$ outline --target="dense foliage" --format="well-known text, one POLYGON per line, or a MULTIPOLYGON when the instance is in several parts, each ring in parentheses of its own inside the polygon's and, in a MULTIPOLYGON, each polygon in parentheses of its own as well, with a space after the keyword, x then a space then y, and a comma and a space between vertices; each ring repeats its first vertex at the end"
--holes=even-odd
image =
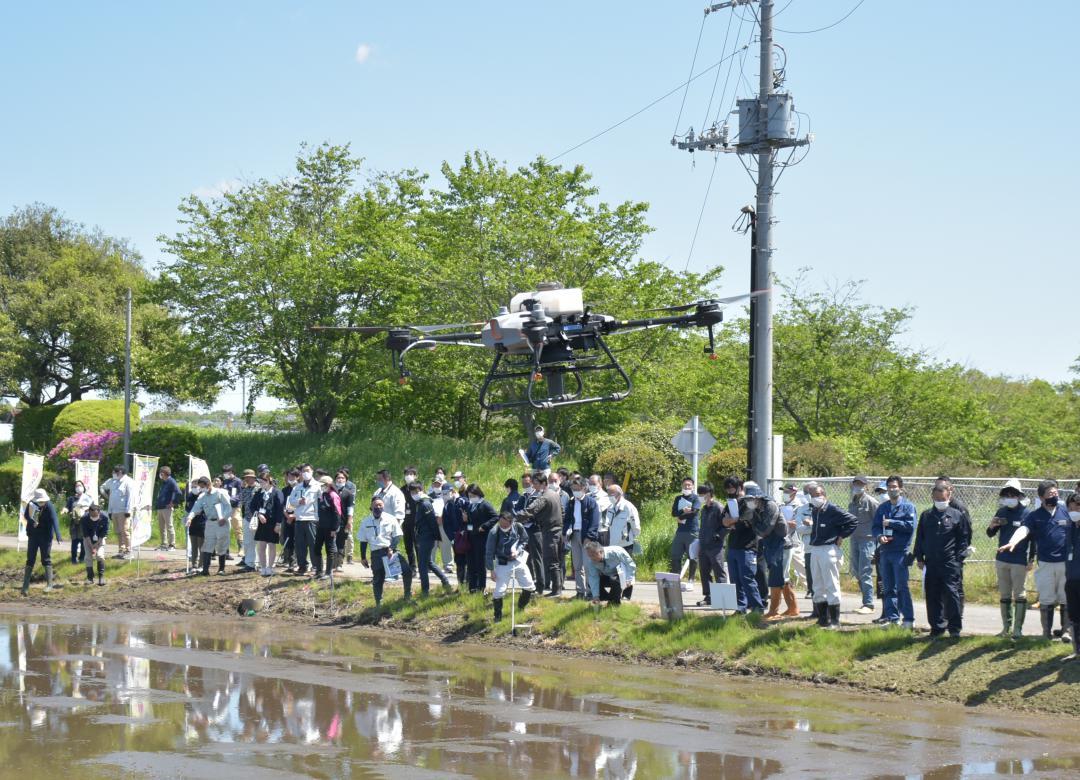
MULTIPOLYGON (((54 421, 52 428, 52 441, 57 442, 79 432, 124 431, 124 400, 82 400, 67 405, 54 421)), ((140 422, 140 410, 138 404, 132 404, 130 409, 131 429, 136 431, 140 422)))

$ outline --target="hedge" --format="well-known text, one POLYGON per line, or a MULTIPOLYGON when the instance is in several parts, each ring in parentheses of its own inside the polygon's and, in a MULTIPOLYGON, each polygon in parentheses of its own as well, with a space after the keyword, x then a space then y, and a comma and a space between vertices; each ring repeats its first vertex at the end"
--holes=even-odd
MULTIPOLYGON (((124 428, 124 400, 83 400, 68 404, 52 424, 52 440, 48 446, 50 447, 61 440, 78 432, 97 432, 109 430, 122 432, 124 428)), ((131 427, 134 432, 139 427, 140 415, 139 407, 132 402, 131 409, 131 427)))
POLYGON ((677 482, 691 470, 689 462, 675 449, 670 440, 679 428, 651 422, 640 421, 631 423, 612 433, 593 436, 575 448, 575 452, 581 472, 586 474, 599 473, 610 470, 602 467, 600 461, 602 454, 614 449, 632 448, 647 449, 655 453, 665 464, 664 473, 670 475, 670 483, 665 489, 674 490, 677 486, 677 482))
POLYGON ((721 491, 724 480, 729 476, 733 475, 746 479, 747 450, 743 448, 732 448, 713 453, 706 459, 705 468, 707 480, 711 482, 717 492, 721 491))
POLYGON ((41 453, 51 448, 61 437, 54 438, 52 431, 55 420, 68 405, 62 404, 56 405, 28 407, 18 410, 15 416, 13 435, 13 444, 15 449, 41 453))
POLYGON ((668 496, 679 472, 674 472, 667 458, 657 450, 649 447, 635 446, 623 446, 604 451, 597 458, 594 465, 597 472, 612 472, 621 485, 628 475, 627 493, 633 501, 639 504, 644 501, 668 496))
MULTIPOLYGON (((23 459, 20 453, 0 465, 0 502, 17 507, 20 503, 20 495, 23 459)), ((65 488, 65 479, 57 473, 45 470, 43 474, 39 487, 44 488, 55 502, 60 494, 65 488)))
POLYGON ((188 454, 203 458, 204 452, 203 444, 194 428, 177 426, 160 425, 147 427, 132 434, 131 441, 131 451, 140 454, 159 456, 159 467, 168 466, 175 477, 182 481, 187 479, 188 461, 188 454))

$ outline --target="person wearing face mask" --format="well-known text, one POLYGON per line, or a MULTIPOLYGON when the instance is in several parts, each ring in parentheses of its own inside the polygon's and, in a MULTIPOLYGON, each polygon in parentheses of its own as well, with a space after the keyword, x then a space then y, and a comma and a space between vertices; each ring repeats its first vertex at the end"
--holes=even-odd
POLYGON ((538 495, 528 505, 518 513, 518 519, 522 524, 534 522, 542 534, 543 550, 544 582, 550 597, 561 596, 562 588, 561 554, 562 542, 563 514, 559 492, 549 485, 549 477, 542 472, 536 472, 531 479, 538 495))
MULTIPOLYGON (((456 572, 459 588, 467 585, 464 564, 467 555, 463 552, 461 563, 457 559, 455 543, 464 526, 462 519, 465 501, 457 494, 452 483, 446 482, 441 485, 440 500, 437 505, 433 500, 433 509, 435 509, 440 532, 439 548, 442 562, 442 568, 448 575, 456 572)), ((434 550, 432 556, 432 563, 436 562, 434 550)))
POLYGON ((341 501, 334 485, 334 480, 328 475, 321 475, 319 479, 318 516, 316 532, 316 539, 312 555, 315 580, 327 580, 335 563, 337 554, 336 539, 342 523, 341 501))
POLYGON ((545 437, 545 432, 543 426, 535 426, 533 440, 525 450, 518 451, 528 466, 535 472, 542 472, 547 476, 551 473, 551 460, 561 452, 561 446, 554 441, 545 437))
POLYGON ((353 540, 352 536, 355 507, 355 486, 348 478, 348 471, 344 468, 337 471, 334 478, 335 489, 339 496, 341 504, 342 520, 336 538, 337 555, 334 564, 334 571, 343 571, 344 562, 353 563, 353 540))
POLYGON ((789 581, 794 592, 796 580, 801 583, 806 581, 806 573, 803 540, 794 517, 802 502, 803 495, 796 485, 789 483, 782 486, 782 503, 780 507, 781 516, 787 528, 787 536, 784 553, 784 570, 786 574, 785 579, 789 581))
POLYGON ((625 496, 621 486, 614 482, 606 489, 609 500, 609 506, 606 512, 610 546, 620 546, 629 554, 633 555, 637 540, 641 533, 641 524, 638 509, 625 496))
POLYGON ((441 494, 442 488, 444 484, 447 484, 447 480, 445 474, 445 469, 442 467, 437 467, 435 471, 435 475, 427 492, 434 498, 437 494, 441 494))
MULTIPOLYGON (((1014 551, 998 551, 996 557, 995 564, 1003 629, 997 636, 1017 638, 1021 636, 1027 608, 1025 581, 1029 570, 1028 557, 1029 540, 1025 539, 1014 551)), ((1022 527, 1024 517, 1027 511, 1021 484, 1018 479, 1009 479, 999 492, 999 507, 986 530, 988 537, 998 537, 999 544, 1003 546, 1009 543, 1017 530, 1022 527)))
MULTIPOLYGON (((229 496, 232 509, 230 520, 231 529, 236 542, 238 554, 243 554, 243 513, 240 494, 243 487, 243 481, 235 475, 233 464, 223 464, 221 477, 222 487, 229 496)), ((231 547, 226 554, 226 560, 232 560, 231 547)))
MULTIPOLYGON (((191 517, 191 521, 185 523, 190 555, 189 564, 193 573, 198 574, 200 569, 201 556, 205 533, 206 516, 202 511, 191 517)), ((204 489, 195 481, 191 481, 187 486, 185 494, 185 516, 190 516, 191 511, 204 489)))
POLYGON ((229 524, 232 511, 231 501, 228 494, 221 486, 221 480, 216 480, 212 489, 210 479, 202 476, 196 483, 202 491, 188 512, 184 522, 190 527, 193 523, 195 517, 201 514, 205 516, 204 538, 201 547, 201 575, 208 576, 212 556, 217 555, 219 567, 217 574, 224 575, 226 556, 229 546, 230 529, 229 524))
POLYGON ((465 517, 469 548, 466 559, 467 572, 466 578, 470 592, 484 592, 486 585, 485 555, 487 535, 498 520, 499 514, 491 503, 487 500, 479 484, 473 483, 466 487, 466 496, 468 503, 465 517))
POLYGON ((84 485, 81 481, 76 481, 74 487, 74 493, 66 499, 65 506, 59 513, 68 515, 69 535, 71 539, 71 562, 75 564, 84 561, 86 554, 86 550, 81 532, 81 520, 88 508, 93 502, 84 485))
POLYGON ((452 484, 459 495, 464 497, 468 484, 466 477, 462 471, 458 470, 452 474, 452 484))
MULTIPOLYGON (((696 606, 711 605, 711 585, 714 581, 719 584, 727 582, 727 574, 724 562, 724 542, 728 532, 721 522, 727 511, 726 505, 716 501, 714 495, 714 488, 709 481, 698 486, 697 492, 702 501, 700 516, 699 543, 699 563, 703 597, 696 606)), ((736 476, 729 476, 724 483, 725 496, 737 500, 743 481, 736 476)))
POLYGON ((281 563, 285 566, 287 574, 295 571, 295 516, 294 511, 289 501, 292 491, 299 481, 301 472, 298 468, 288 469, 284 476, 284 483, 281 489, 282 495, 285 502, 284 515, 284 522, 281 535, 282 541, 282 558, 281 563))
POLYGON ((963 560, 970 546, 972 534, 966 513, 950 505, 952 487, 939 480, 932 490, 933 506, 920 515, 916 531, 914 556, 921 570, 925 571, 924 587, 931 638, 941 637, 947 629, 951 637, 958 638, 962 628, 963 598, 962 594, 963 560))
POLYGON ((242 474, 241 485, 238 495, 242 521, 241 531, 242 551, 242 558, 237 570, 244 573, 256 571, 256 542, 254 536, 255 530, 252 526, 252 521, 254 514, 251 506, 253 498, 258 492, 256 472, 252 469, 245 469, 242 474))
POLYGON ((851 559, 850 574, 859 584, 862 597, 862 604, 856 611, 860 614, 872 614, 874 610, 873 560, 877 544, 872 527, 879 501, 867 492, 869 477, 860 476, 853 478, 850 489, 851 497, 847 511, 858 519, 858 525, 849 540, 851 559))
POLYGON ((1060 500, 1058 484, 1055 480, 1048 479, 1040 482, 1037 489, 1040 505, 1026 515, 1021 526, 1015 530, 1008 543, 1001 546, 998 552, 1013 552, 1026 539, 1030 536, 1036 549, 1038 564, 1034 577, 1039 596, 1043 638, 1049 640, 1054 637, 1053 622, 1055 606, 1060 608, 1062 630, 1055 635, 1062 637, 1064 641, 1071 641, 1068 635, 1067 624, 1065 584, 1070 516, 1060 500))
POLYGON ((87 582, 94 583, 94 567, 95 561, 97 568, 97 583, 100 587, 105 585, 104 573, 105 567, 105 542, 108 532, 108 517, 97 504, 91 504, 81 518, 78 534, 84 541, 84 548, 88 553, 86 567, 87 582))
POLYGON ((526 608, 535 590, 535 585, 526 565, 528 538, 521 523, 514 522, 512 514, 502 513, 487 535, 484 547, 485 566, 495 584, 492 596, 493 614, 495 622, 502 620, 504 594, 513 579, 521 591, 517 607, 522 610, 526 608))
POLYGON ((108 508, 111 526, 116 528, 118 537, 118 552, 115 558, 127 560, 131 559, 130 533, 131 529, 131 517, 137 497, 137 488, 133 479, 127 475, 126 470, 123 466, 117 466, 113 468, 112 479, 107 482, 106 491, 108 495, 108 508))
POLYGON ((417 544, 417 558, 421 591, 426 596, 429 592, 429 571, 435 574, 446 591, 452 590, 447 574, 434 562, 434 550, 440 539, 440 528, 432 500, 424 492, 422 483, 414 479, 406 487, 414 503, 416 540, 417 544))
POLYGON ((827 500, 824 488, 818 485, 811 489, 811 525, 810 546, 814 583, 814 601, 817 606, 818 624, 821 628, 839 629, 841 600, 839 567, 842 556, 841 542, 853 534, 858 524, 858 518, 827 500))
POLYGON ((254 540, 257 548, 258 568, 260 575, 264 577, 272 576, 281 529, 284 524, 284 512, 285 500, 280 490, 275 487, 269 472, 265 471, 258 476, 257 491, 251 502, 251 512, 256 521, 254 540))
POLYGON ((527 472, 522 475, 522 491, 512 510, 513 516, 520 521, 528 539, 527 551, 528 555, 526 564, 535 585, 537 592, 543 592, 546 585, 543 561, 543 534, 539 525, 530 517, 519 517, 538 496, 533 484, 531 473, 527 472))
POLYGON ((725 489, 728 494, 735 493, 728 497, 721 523, 728 530, 727 541, 728 546, 726 558, 729 580, 736 588, 737 606, 736 613, 743 614, 750 612, 764 612, 764 605, 756 579, 758 560, 759 537, 750 523, 744 497, 745 488, 741 481, 737 489, 725 489))
POLYGON ((370 547, 371 553, 372 584, 376 606, 381 605, 387 569, 394 562, 399 563, 404 587, 404 597, 407 602, 411 597, 412 571, 407 562, 397 551, 397 545, 402 536, 400 525, 396 517, 386 512, 384 502, 381 498, 376 497, 371 500, 371 511, 361 522, 356 536, 363 549, 370 547))
POLYGON ((886 501, 880 504, 875 513, 872 530, 878 542, 878 556, 882 574, 883 615, 875 623, 896 625, 901 623, 905 629, 913 629, 914 613, 909 586, 909 571, 908 550, 916 525, 916 509, 913 503, 903 496, 903 478, 894 474, 886 479, 886 501))
MULTIPOLYGON (((690 545, 698 538, 698 517, 702 502, 695 490, 695 483, 693 477, 687 476, 682 480, 681 493, 674 500, 671 512, 677 523, 676 529, 670 549, 669 572, 680 573, 683 557, 689 557, 690 545)), ((687 580, 681 587, 684 592, 691 590, 691 583, 695 577, 697 562, 691 558, 687 580)))
POLYGON ((802 547, 806 586, 805 598, 810 599, 813 606, 811 617, 817 619, 818 617, 816 605, 813 601, 813 581, 810 544, 810 537, 812 528, 811 517, 813 507, 810 501, 811 497, 811 490, 819 484, 813 480, 803 484, 801 494, 791 503, 795 504, 794 511, 795 530, 799 537, 802 547))
POLYGON ((178 484, 172 475, 171 468, 167 466, 162 466, 159 471, 160 486, 154 504, 161 542, 158 549, 162 551, 170 551, 175 549, 175 531, 173 521, 174 509, 181 504, 183 497, 178 484))
POLYGON ((302 464, 301 469, 300 480, 290 493, 286 506, 294 512, 294 549, 297 562, 296 576, 307 576, 309 554, 314 554, 318 517, 318 506, 321 488, 314 478, 314 470, 311 464, 302 464))
POLYGON ((418 479, 418 469, 414 466, 407 466, 404 472, 404 480, 402 484, 406 486, 403 492, 405 510, 404 515, 401 519, 403 538, 404 551, 411 567, 416 570, 415 508, 415 504, 407 488, 407 486, 418 479))
POLYGON ((587 483, 583 478, 579 477, 571 481, 572 497, 568 505, 568 511, 563 520, 563 535, 570 549, 572 574, 575 582, 576 598, 587 599, 584 544, 588 541, 598 541, 600 522, 600 511, 598 503, 588 492, 587 483))
POLYGON ((787 526, 776 504, 754 483, 744 483, 743 517, 753 528, 759 539, 759 557, 758 574, 765 573, 769 606, 764 619, 772 621, 798 616, 797 604, 794 593, 786 579, 787 568, 783 562, 787 536, 787 526), (785 613, 780 612, 781 598, 785 604, 785 613), (762 558, 765 562, 763 573, 761 564, 762 558))
POLYGON ((23 511, 27 537, 27 549, 23 583, 21 591, 24 596, 28 594, 29 586, 35 564, 39 553, 46 576, 46 593, 53 589, 53 570, 51 558, 51 548, 54 537, 58 543, 62 542, 57 512, 46 491, 42 489, 36 489, 23 511))
POLYGON ((1066 581, 1065 585, 1068 617, 1071 625, 1071 637, 1073 645, 1073 653, 1062 660, 1069 661, 1080 660, 1080 492, 1074 492, 1069 496, 1066 506, 1071 522, 1067 527, 1066 581))

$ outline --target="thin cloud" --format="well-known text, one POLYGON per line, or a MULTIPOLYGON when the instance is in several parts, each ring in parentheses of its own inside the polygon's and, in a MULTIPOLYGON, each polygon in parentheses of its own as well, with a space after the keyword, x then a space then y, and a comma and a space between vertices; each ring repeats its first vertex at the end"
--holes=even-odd
POLYGON ((363 64, 369 59, 372 53, 373 49, 371 45, 366 43, 362 43, 358 45, 355 54, 355 59, 358 64, 363 64))
POLYGON ((191 192, 194 196, 205 199, 219 198, 226 194, 233 192, 240 187, 241 182, 236 179, 223 179, 211 186, 205 186, 196 188, 191 192))

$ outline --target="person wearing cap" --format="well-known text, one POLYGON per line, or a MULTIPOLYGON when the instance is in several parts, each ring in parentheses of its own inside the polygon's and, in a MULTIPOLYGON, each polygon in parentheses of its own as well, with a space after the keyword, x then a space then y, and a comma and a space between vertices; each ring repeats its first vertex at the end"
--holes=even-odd
POLYGON ((460 496, 464 497, 468 483, 465 475, 461 470, 456 470, 452 475, 452 484, 460 496))
POLYGON ((748 487, 744 485, 741 491, 727 491, 729 498, 725 515, 722 519, 722 524, 728 531, 727 567, 730 581, 736 588, 737 613, 764 612, 764 605, 756 578, 758 563, 759 538, 749 519, 748 499, 755 503, 763 496, 760 488, 755 485, 748 487))
POLYGON ((872 528, 875 514, 880 502, 868 493, 869 479, 864 476, 856 476, 852 481, 850 488, 851 497, 847 511, 859 520, 856 528, 849 541, 851 557, 850 572, 859 585, 863 603, 856 611, 860 614, 872 614, 874 610, 873 562, 876 546, 876 541, 872 528))
POLYGON ((829 502, 822 485, 816 485, 811 491, 811 523, 810 546, 815 586, 813 599, 817 607, 818 625, 823 628, 839 628, 841 600, 839 567, 842 557, 841 542, 854 533, 859 521, 854 515, 829 502))
POLYGON ((903 478, 894 474, 885 480, 887 500, 879 504, 874 516, 873 532, 877 538, 879 563, 882 573, 882 588, 883 616, 874 622, 881 624, 902 624, 904 628, 912 629, 914 624, 914 611, 909 585, 909 565, 908 551, 916 526, 917 514, 915 505, 903 495, 903 478))
POLYGON ((257 526, 257 520, 253 522, 254 514, 252 502, 258 491, 258 487, 256 483, 256 472, 252 469, 246 469, 242 472, 241 485, 238 495, 242 521, 241 531, 242 547, 242 559, 237 571, 246 572, 256 572, 256 551, 255 530, 253 526, 257 526))
MULTIPOLYGON (((813 606, 813 580, 810 545, 812 504, 810 500, 812 488, 816 487, 818 482, 810 480, 802 486, 801 494, 795 498, 794 520, 796 525, 796 530, 802 546, 806 588, 805 598, 810 599, 813 606)), ((816 619, 818 617, 815 606, 811 616, 816 619)))
POLYGON ((1020 527, 1015 530, 1008 543, 999 547, 999 552, 1014 552, 1029 535, 1033 539, 1038 562, 1034 577, 1039 596, 1043 639, 1050 640, 1054 637, 1053 624, 1055 606, 1060 608, 1062 630, 1056 634, 1068 642, 1065 586, 1069 528, 1071 518, 1060 500, 1058 482, 1048 479, 1039 483, 1037 489, 1040 505, 1026 515, 1020 527))
POLYGON ((177 482, 173 477, 170 466, 162 466, 159 470, 160 486, 155 500, 154 505, 161 543, 157 550, 170 551, 175 549, 175 530, 173 522, 174 509, 183 502, 183 496, 177 482))
POLYGON ((197 482, 202 492, 187 513, 185 523, 190 527, 195 517, 200 514, 205 515, 204 535, 201 552, 201 574, 208 576, 212 556, 216 555, 219 566, 217 574, 224 575, 226 556, 229 548, 230 530, 229 524, 232 512, 231 500, 227 491, 219 484, 212 488, 209 478, 201 477, 197 482))
POLYGON ((537 496, 530 504, 518 513, 518 520, 523 523, 534 521, 543 535, 543 559, 545 574, 544 580, 549 596, 554 597, 561 595, 563 586, 561 557, 563 521, 562 504, 558 489, 549 484, 550 477, 541 471, 533 473, 532 480, 537 496))
POLYGON ((81 527, 81 520, 88 508, 93 502, 92 498, 86 490, 83 482, 77 480, 74 484, 74 493, 66 499, 65 507, 60 510, 60 515, 67 515, 68 519, 69 536, 71 540, 71 560, 73 564, 84 561, 86 556, 86 548, 83 544, 83 537, 80 531, 81 527))
POLYGON ((783 564, 788 528, 775 501, 771 500, 755 483, 744 484, 744 495, 742 514, 759 538, 759 556, 758 573, 762 571, 761 561, 764 560, 766 583, 769 605, 764 618, 771 621, 798 616, 797 602, 793 591, 786 579, 787 567, 783 564), (785 613, 780 612, 781 598, 785 604, 785 613))
POLYGON ((130 542, 131 528, 131 516, 134 511, 137 498, 137 488, 133 479, 127 475, 126 469, 119 465, 114 467, 112 479, 106 482, 104 488, 108 496, 108 509, 111 527, 116 528, 118 539, 118 552, 115 558, 129 560, 132 558, 130 542))
POLYGON ((535 472, 543 472, 546 476, 550 474, 552 459, 561 452, 561 447, 557 442, 545 437, 545 429, 539 425, 534 428, 533 439, 525 450, 520 451, 528 466, 535 472))
POLYGON ((1066 582, 1065 587, 1066 592, 1067 610, 1071 626, 1071 635, 1073 646, 1073 653, 1062 660, 1069 661, 1080 660, 1080 492, 1073 492, 1067 500, 1066 507, 1071 521, 1067 528, 1066 582))
POLYGON ((404 586, 404 600, 411 600, 412 571, 407 562, 397 551, 396 547, 402 536, 400 525, 395 516, 386 512, 383 499, 373 496, 370 513, 361 521, 356 537, 363 547, 370 547, 371 555, 372 583, 376 608, 381 604, 387 570, 394 562, 399 563, 404 586))
MULTIPOLYGON (((230 521, 232 533, 235 537, 238 553, 242 553, 243 545, 243 515, 240 498, 240 492, 243 486, 242 480, 236 476, 232 464, 223 464, 221 477, 222 487, 229 497, 231 508, 230 521)), ((227 549, 226 556, 227 561, 232 559, 231 550, 227 549)))
POLYGON ((947 629, 952 638, 958 638, 962 628, 963 600, 962 582, 963 576, 963 561, 971 544, 971 527, 965 512, 950 504, 952 488, 945 480, 935 482, 932 492, 933 506, 921 513, 916 530, 914 556, 921 570, 925 572, 924 587, 931 638, 941 637, 947 629))
POLYGON ((784 558, 784 571, 793 591, 797 580, 800 584, 806 581, 806 573, 803 538, 799 531, 798 524, 795 519, 796 512, 803 502, 803 494, 795 483, 787 483, 781 488, 782 502, 779 507, 783 520, 787 527, 787 539, 785 543, 784 558))
POLYGON ((514 521, 513 515, 509 513, 501 513, 495 525, 488 532, 484 547, 485 567, 495 584, 492 596, 493 614, 495 622, 502 620, 504 595, 512 580, 521 591, 517 605, 518 609, 526 609, 535 589, 535 585, 527 566, 527 552, 528 540, 526 532, 520 523, 514 521))
POLYGON ((53 575, 51 548, 54 537, 57 543, 62 542, 57 512, 46 491, 40 488, 35 490, 22 512, 27 536, 27 549, 22 594, 27 595, 34 567, 39 554, 46 574, 46 592, 52 591, 53 575))
POLYGON ((105 585, 104 573, 105 569, 105 547, 108 530, 108 517, 97 504, 91 504, 80 519, 79 534, 83 541, 84 548, 87 552, 86 565, 87 582, 94 583, 94 566, 96 561, 97 575, 97 583, 100 587, 105 585))
MULTIPOLYGON (((1021 637, 1027 606, 1025 582, 1031 567, 1028 561, 1029 539, 1024 539, 1014 551, 999 550, 996 555, 995 564, 1003 629, 997 636, 1017 638, 1021 637)), ((985 531, 990 538, 996 537, 1000 546, 1007 545, 1022 526, 1027 510, 1027 504, 1020 481, 1016 478, 1007 480, 999 492, 999 506, 985 531)))

